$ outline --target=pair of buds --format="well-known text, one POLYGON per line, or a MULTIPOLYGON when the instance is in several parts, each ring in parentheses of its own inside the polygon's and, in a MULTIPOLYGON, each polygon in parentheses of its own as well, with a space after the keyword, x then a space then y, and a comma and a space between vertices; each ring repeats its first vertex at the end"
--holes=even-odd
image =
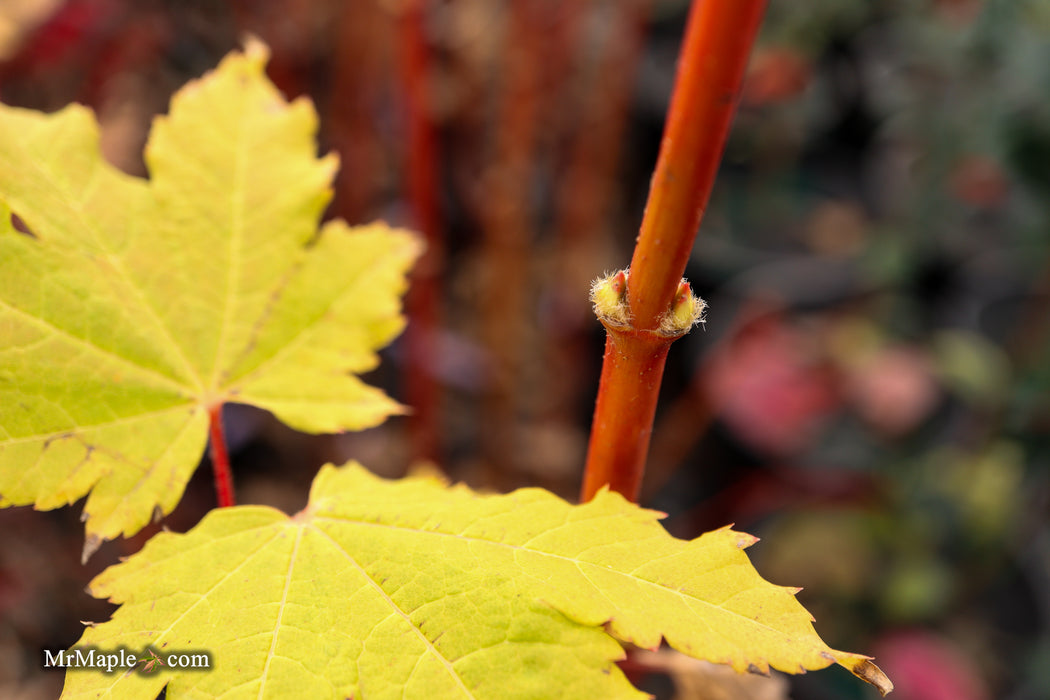
MULTIPOLYGON (((628 270, 621 270, 597 280, 592 284, 590 298, 599 319, 614 326, 630 326, 631 314, 627 292, 628 270)), ((677 288, 670 308, 661 316, 658 330, 662 335, 677 336, 685 334, 695 325, 703 322, 703 315, 707 305, 704 300, 694 295, 688 282, 682 278, 677 288)))

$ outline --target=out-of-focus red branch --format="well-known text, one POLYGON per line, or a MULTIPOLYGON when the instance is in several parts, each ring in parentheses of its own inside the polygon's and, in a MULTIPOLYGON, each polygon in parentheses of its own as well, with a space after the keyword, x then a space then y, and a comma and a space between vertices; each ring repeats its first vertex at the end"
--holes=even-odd
MULTIPOLYGON (((396 80, 395 67, 390 55, 391 47, 396 46, 397 30, 393 15, 376 2, 345 2, 336 4, 340 11, 334 18, 335 48, 333 56, 332 81, 326 115, 322 122, 327 130, 327 140, 340 156, 340 168, 335 180, 335 193, 329 214, 355 224, 373 220, 381 214, 385 174, 390 170, 390 154, 385 151, 376 115, 396 80)), ((282 24, 272 30, 277 38, 287 30, 283 15, 274 20, 282 24)), ((274 58, 281 54, 275 45, 274 58)), ((293 3, 309 8, 309 3, 293 3)), ((272 61, 269 72, 275 69, 272 61)))
POLYGON ((414 270, 412 283, 405 303, 410 322, 405 337, 408 359, 405 373, 407 402, 413 409, 410 426, 415 457, 440 462, 439 388, 432 371, 434 364, 431 357, 437 346, 433 339, 440 326, 440 277, 444 256, 444 239, 439 216, 436 173, 437 153, 429 99, 429 52, 424 29, 427 0, 412 0, 404 7, 401 19, 401 65, 406 113, 407 142, 404 154, 408 194, 414 227, 422 233, 427 244, 424 254, 414 270))
POLYGON ((484 479, 491 483, 516 462, 515 418, 518 407, 517 382, 523 358, 522 350, 528 297, 526 290, 534 227, 530 205, 541 119, 543 63, 548 37, 544 34, 547 3, 514 2, 507 5, 508 25, 501 61, 502 82, 496 108, 492 153, 482 177, 483 197, 479 204, 484 235, 481 251, 484 286, 481 312, 483 337, 489 360, 488 389, 483 408, 482 437, 486 473, 484 479))
MULTIPOLYGON (((625 0, 596 9, 592 6, 575 8, 574 25, 585 25, 586 12, 612 12, 613 16, 593 57, 589 51, 576 51, 584 56, 577 76, 570 84, 580 103, 578 109, 567 111, 574 119, 565 170, 556 189, 554 235, 556 272, 552 325, 546 336, 545 357, 549 357, 545 401, 552 411, 551 419, 570 420, 586 379, 575 371, 591 351, 584 330, 593 319, 586 300, 580 293, 594 277, 594 270, 587 263, 596 259, 613 211, 623 136, 627 125, 637 63, 644 41, 651 0, 625 0)), ((581 26, 573 26, 569 39, 578 47, 586 38, 581 26)))

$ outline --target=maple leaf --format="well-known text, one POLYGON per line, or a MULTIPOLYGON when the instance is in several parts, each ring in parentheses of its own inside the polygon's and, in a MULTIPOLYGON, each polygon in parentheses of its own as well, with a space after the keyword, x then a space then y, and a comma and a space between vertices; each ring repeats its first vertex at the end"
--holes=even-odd
POLYGON ((404 327, 399 311, 405 272, 420 250, 415 236, 379 224, 353 229, 337 220, 318 228, 337 158, 315 156, 316 114, 305 99, 287 103, 264 76, 266 49, 254 42, 245 53, 230 54, 216 71, 184 87, 173 99, 169 115, 156 119, 145 154, 150 180, 125 175, 101 159, 96 121, 88 110, 75 104, 50 116, 0 105, 0 505, 31 504, 44 510, 71 503, 90 492, 85 508, 87 557, 100 541, 139 530, 157 510, 168 514, 175 506, 206 445, 208 408, 230 401, 260 406, 298 430, 332 432, 373 426, 402 407, 353 375, 376 365, 376 351, 404 327))
POLYGON ((139 553, 101 573, 90 585, 91 594, 122 604, 110 621, 87 628, 79 643, 104 649, 152 647, 161 651, 207 648, 215 662, 209 672, 160 668, 150 675, 67 673, 64 697, 153 697, 167 684, 168 698, 254 697, 455 698, 641 698, 612 662, 623 654, 614 638, 655 649, 662 639, 688 655, 763 673, 771 667, 793 673, 840 663, 886 692, 892 684, 865 656, 831 650, 815 635, 810 616, 788 589, 762 580, 742 550, 755 538, 725 528, 686 542, 672 537, 657 522, 661 514, 630 504, 617 493, 602 490, 590 503, 574 506, 541 489, 522 489, 507 495, 486 496, 420 476, 390 483, 354 464, 324 467, 315 479, 308 506, 293 518, 267 507, 240 506, 211 512, 189 534, 158 534, 139 553))

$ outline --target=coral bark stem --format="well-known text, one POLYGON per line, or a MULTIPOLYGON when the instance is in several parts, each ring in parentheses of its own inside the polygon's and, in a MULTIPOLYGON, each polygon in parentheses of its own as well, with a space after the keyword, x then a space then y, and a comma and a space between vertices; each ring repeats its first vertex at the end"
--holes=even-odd
POLYGON ((635 501, 640 489, 664 363, 671 340, 651 332, 671 305, 685 269, 722 154, 750 51, 766 4, 765 0, 695 0, 690 12, 664 136, 630 269, 627 297, 631 312, 631 329, 609 330, 580 500, 590 500, 604 484, 635 501))
POLYGON ((673 338, 660 337, 653 332, 609 328, 607 338, 597 405, 592 430, 581 500, 588 500, 605 485, 633 501, 637 500, 666 356, 673 338))

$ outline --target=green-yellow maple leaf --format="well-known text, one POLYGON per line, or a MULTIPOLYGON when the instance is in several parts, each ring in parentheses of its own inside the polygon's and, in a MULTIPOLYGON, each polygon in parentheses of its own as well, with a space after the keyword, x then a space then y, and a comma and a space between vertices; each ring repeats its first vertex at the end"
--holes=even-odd
POLYGON ((653 648, 662 640, 686 653, 744 670, 801 672, 838 662, 886 692, 893 686, 866 657, 830 649, 815 635, 810 617, 789 589, 763 581, 742 550, 755 539, 725 528, 686 542, 670 537, 657 521, 660 514, 631 505, 616 493, 604 491, 588 504, 573 506, 538 488, 488 497, 422 477, 387 483, 352 463, 343 468, 324 467, 316 479, 307 508, 293 518, 269 508, 244 506, 213 511, 189 534, 159 534, 140 552, 96 577, 90 592, 122 605, 110 621, 88 628, 79 643, 107 650, 209 651, 212 665, 208 672, 157 669, 151 674, 68 672, 64 698, 152 698, 167 684, 169 698, 305 697, 316 698, 623 698, 640 697, 611 662, 623 652, 599 625, 618 639, 653 648))
POLYGON ((307 101, 286 102, 264 76, 265 50, 256 43, 244 54, 231 54, 215 72, 183 88, 173 100, 169 116, 156 119, 146 151, 150 180, 126 176, 101 159, 95 118, 84 107, 72 106, 50 116, 0 105, 0 504, 34 504, 43 510, 68 504, 91 492, 84 509, 89 553, 100 540, 137 532, 157 510, 168 514, 175 506, 206 445, 208 409, 225 402, 249 403, 268 410, 293 427, 310 432, 332 432, 375 425, 401 407, 352 375, 375 366, 375 351, 401 330, 400 302, 405 272, 420 249, 414 236, 378 225, 354 229, 337 220, 318 228, 337 158, 315 156, 316 115, 307 101), (15 230, 12 212, 29 228, 30 236, 15 230))

